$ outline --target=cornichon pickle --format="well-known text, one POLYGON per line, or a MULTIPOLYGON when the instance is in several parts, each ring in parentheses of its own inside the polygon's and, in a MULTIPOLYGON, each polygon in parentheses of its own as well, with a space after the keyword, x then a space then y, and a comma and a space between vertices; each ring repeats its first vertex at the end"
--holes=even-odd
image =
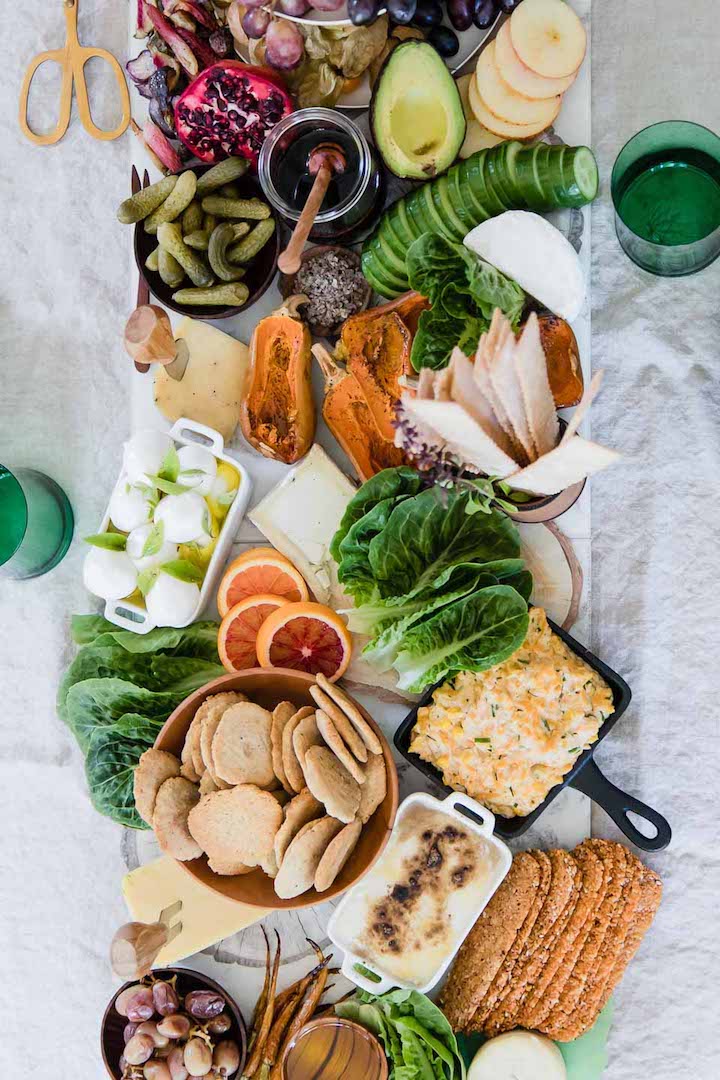
POLYGON ((229 247, 241 236, 248 232, 249 226, 244 222, 237 226, 229 222, 224 222, 217 226, 210 237, 208 249, 208 256, 211 267, 217 277, 226 282, 233 282, 238 280, 243 276, 244 271, 230 264, 226 254, 229 247))
POLYGON ((217 218, 214 214, 204 213, 203 220, 202 229, 210 235, 217 226, 218 222, 217 218))
POLYGON ((185 271, 178 261, 165 248, 159 247, 158 268, 159 274, 163 282, 168 286, 172 288, 177 288, 183 281, 185 277, 185 271))
POLYGON ((185 210, 182 217, 182 230, 184 235, 198 231, 202 228, 203 216, 202 208, 198 199, 194 199, 185 210))
POLYGON ((160 248, 159 245, 150 253, 145 261, 145 268, 148 270, 157 272, 159 264, 159 256, 160 248))
POLYGON ((145 219, 144 226, 145 231, 152 234, 157 232, 157 228, 161 224, 173 221, 180 216, 193 200, 195 195, 197 182, 195 175, 192 171, 186 171, 180 175, 174 188, 168 197, 150 216, 145 219))
POLYGON ((217 164, 197 180, 197 193, 200 198, 237 179, 245 174, 248 168, 248 162, 245 158, 231 157, 217 164))
POLYGON ((159 224, 157 234, 160 245, 174 256, 197 287, 211 286, 215 280, 212 272, 199 255, 184 243, 180 224, 175 222, 167 222, 159 224))
POLYGON ((199 229, 193 232, 185 234, 183 238, 185 243, 194 250, 207 251, 208 249, 210 235, 204 229, 199 229))
POLYGON ((175 302, 191 306, 240 306, 246 302, 249 294, 248 288, 242 283, 229 283, 207 288, 188 288, 180 290, 174 293, 172 298, 175 302))
POLYGON ((248 262, 257 255, 274 233, 275 227, 274 219, 270 218, 258 223, 246 238, 235 244, 225 253, 229 262, 233 264, 240 264, 248 262))
POLYGON ((234 199, 238 199, 243 198, 242 194, 238 186, 233 183, 223 185, 218 191, 217 194, 225 198, 234 199))
POLYGON ((126 224, 133 224, 148 216, 166 200, 176 186, 178 179, 177 175, 168 175, 158 182, 139 191, 123 202, 117 210, 117 217, 120 222, 126 224))
POLYGON ((205 212, 226 218, 237 218, 261 220, 270 217, 270 209, 268 205, 258 198, 248 199, 227 199, 217 195, 211 195, 202 198, 202 207, 205 212))

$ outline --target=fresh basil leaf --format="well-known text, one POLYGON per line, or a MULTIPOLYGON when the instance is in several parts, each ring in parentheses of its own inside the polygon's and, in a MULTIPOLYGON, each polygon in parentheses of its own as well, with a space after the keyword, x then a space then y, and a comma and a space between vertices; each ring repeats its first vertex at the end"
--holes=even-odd
POLYGON ((160 571, 158 567, 151 567, 140 572, 137 581, 137 587, 143 596, 147 596, 154 584, 158 576, 160 571))
POLYGON ((168 450, 162 461, 159 469, 158 476, 166 481, 173 482, 177 480, 178 475, 180 468, 180 463, 178 454, 174 443, 168 450))
POLYGON ((234 489, 234 490, 223 493, 217 496, 216 499, 217 503, 221 506, 230 506, 235 499, 238 489, 234 489))
POLYGON ((197 468, 192 468, 190 469, 184 469, 179 472, 178 477, 193 478, 201 477, 205 475, 205 470, 197 468))
POLYGON ((141 557, 149 557, 155 555, 161 550, 164 540, 164 522, 158 521, 153 526, 146 540, 142 550, 141 557))
POLYGON ((118 551, 124 551, 126 547, 127 537, 123 534, 112 532, 89 535, 83 539, 92 546, 107 550, 118 551))
POLYGON ((150 477, 153 483, 161 491, 165 494, 177 495, 186 493, 192 489, 179 483, 170 481, 165 479, 159 475, 150 477))
POLYGON ((161 571, 181 581, 198 584, 203 581, 203 575, 200 569, 188 560, 182 559, 176 559, 163 564, 160 568, 161 571))

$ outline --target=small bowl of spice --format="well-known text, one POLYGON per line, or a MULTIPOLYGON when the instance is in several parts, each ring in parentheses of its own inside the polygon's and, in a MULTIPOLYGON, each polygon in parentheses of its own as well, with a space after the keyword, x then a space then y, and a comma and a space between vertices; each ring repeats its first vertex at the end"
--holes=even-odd
POLYGON ((347 318, 367 308, 371 297, 371 287, 362 273, 360 257, 352 250, 336 245, 323 245, 307 249, 303 254, 300 268, 295 275, 281 275, 280 290, 284 298, 301 293, 309 298, 303 314, 313 334, 319 337, 331 337, 337 334, 347 318))

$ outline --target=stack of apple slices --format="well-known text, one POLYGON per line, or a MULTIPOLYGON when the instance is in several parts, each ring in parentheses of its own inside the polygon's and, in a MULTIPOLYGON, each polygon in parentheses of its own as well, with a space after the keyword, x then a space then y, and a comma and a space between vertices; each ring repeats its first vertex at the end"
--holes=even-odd
POLYGON ((523 0, 501 28, 496 38, 485 47, 480 55, 475 73, 470 79, 467 92, 470 110, 480 130, 476 130, 470 119, 464 152, 472 138, 478 145, 475 149, 488 145, 487 132, 496 137, 494 141, 505 139, 529 139, 539 134, 554 122, 560 110, 563 95, 574 81, 586 52, 586 32, 578 16, 564 0, 523 0))

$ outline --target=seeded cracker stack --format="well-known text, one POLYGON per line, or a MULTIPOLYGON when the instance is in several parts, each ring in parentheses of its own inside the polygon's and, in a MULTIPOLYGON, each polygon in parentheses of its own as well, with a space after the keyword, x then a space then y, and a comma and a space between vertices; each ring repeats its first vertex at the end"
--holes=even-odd
POLYGON ((471 931, 456 958, 443 993, 442 1006, 454 1029, 493 1036, 518 1027, 542 1032, 559 1042, 571 1041, 591 1029, 650 927, 663 892, 660 879, 621 844, 591 838, 570 853, 561 850, 522 852, 515 857, 510 872, 471 931))

